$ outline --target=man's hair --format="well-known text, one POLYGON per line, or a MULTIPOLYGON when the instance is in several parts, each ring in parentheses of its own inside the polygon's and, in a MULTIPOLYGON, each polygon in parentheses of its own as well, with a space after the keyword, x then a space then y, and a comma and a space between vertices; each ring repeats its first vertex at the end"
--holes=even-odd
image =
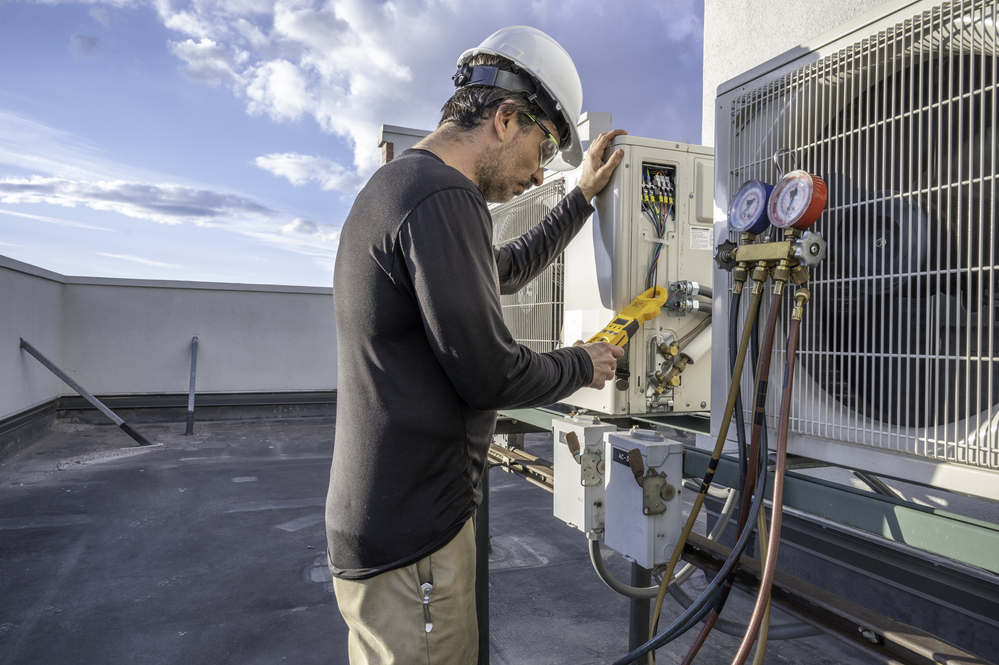
MULTIPOLYGON (((536 103, 529 100, 529 94, 522 91, 512 91, 492 86, 473 85, 459 88, 443 107, 439 128, 449 125, 461 131, 471 131, 492 117, 505 101, 510 100, 504 107, 505 110, 517 111, 518 126, 521 133, 529 131, 535 125, 528 119, 522 116, 523 112, 542 119, 547 117, 536 103)), ((487 66, 496 67, 502 70, 515 72, 519 69, 511 60, 492 54, 477 54, 466 63, 471 66, 487 66)))

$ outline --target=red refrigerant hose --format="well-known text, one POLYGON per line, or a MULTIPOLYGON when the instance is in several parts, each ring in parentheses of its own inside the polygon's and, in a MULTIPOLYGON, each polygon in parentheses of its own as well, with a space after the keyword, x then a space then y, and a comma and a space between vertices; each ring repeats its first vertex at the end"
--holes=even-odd
POLYGON ((770 598, 771 587, 775 572, 782 518, 783 486, 786 464, 787 437, 798 339, 803 307, 811 294, 806 288, 799 288, 795 294, 795 306, 789 328, 787 348, 787 371, 783 388, 779 419, 771 521, 769 533, 769 545, 759 591, 751 619, 732 665, 743 665, 756 639, 758 630, 770 598))

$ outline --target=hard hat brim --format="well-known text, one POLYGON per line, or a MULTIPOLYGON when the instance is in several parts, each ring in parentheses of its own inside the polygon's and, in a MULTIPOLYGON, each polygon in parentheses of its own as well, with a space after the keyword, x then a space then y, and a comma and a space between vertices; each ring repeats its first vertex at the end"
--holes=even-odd
POLYGON ((570 132, 572 136, 572 141, 568 149, 560 152, 545 168, 549 170, 561 172, 570 171, 576 168, 582 163, 583 153, 577 129, 574 125, 570 127, 570 132))

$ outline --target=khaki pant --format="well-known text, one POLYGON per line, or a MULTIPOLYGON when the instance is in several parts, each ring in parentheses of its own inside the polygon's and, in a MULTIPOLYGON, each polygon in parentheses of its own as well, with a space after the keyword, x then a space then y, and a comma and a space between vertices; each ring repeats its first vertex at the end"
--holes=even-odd
POLYGON ((350 665, 476 665, 478 656, 478 636, 475 600, 475 538, 474 517, 467 521, 456 537, 442 549, 409 566, 387 572, 365 580, 342 580, 334 577, 333 583, 339 609, 349 628, 348 647, 350 665), (429 601, 425 608, 423 586, 430 582, 429 601))

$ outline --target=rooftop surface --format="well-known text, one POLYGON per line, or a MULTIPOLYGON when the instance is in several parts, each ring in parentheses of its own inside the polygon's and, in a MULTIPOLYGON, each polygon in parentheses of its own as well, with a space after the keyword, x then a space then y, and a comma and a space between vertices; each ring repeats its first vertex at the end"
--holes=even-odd
MULTIPOLYGON (((184 423, 136 425, 157 447, 138 449, 118 427, 58 421, 52 432, 0 467, 0 665, 123 663, 346 664, 346 627, 336 608, 325 560, 323 512, 336 419, 316 417, 197 423, 194 436, 184 436, 184 423)), ((627 653, 629 601, 606 588, 590 567, 585 536, 553 517, 551 494, 495 467, 491 472, 490 661, 498 665, 609 663, 627 653)), ((770 643, 764 663, 823 665, 870 663, 829 636, 770 643)), ((715 631, 695 662, 729 663, 739 640, 715 631)), ((693 631, 659 652, 657 663, 679 663, 694 638, 693 631)), ((724 616, 734 621, 748 618, 752 599, 736 590, 724 616)), ((551 435, 527 435, 527 451, 551 460, 551 435)), ((629 580, 629 565, 618 553, 604 551, 609 569, 622 580, 629 580)), ((681 609, 667 596, 661 627, 681 609)), ((697 572, 685 586, 692 594, 705 584, 697 572)), ((789 621, 775 612, 774 623, 789 621)))

